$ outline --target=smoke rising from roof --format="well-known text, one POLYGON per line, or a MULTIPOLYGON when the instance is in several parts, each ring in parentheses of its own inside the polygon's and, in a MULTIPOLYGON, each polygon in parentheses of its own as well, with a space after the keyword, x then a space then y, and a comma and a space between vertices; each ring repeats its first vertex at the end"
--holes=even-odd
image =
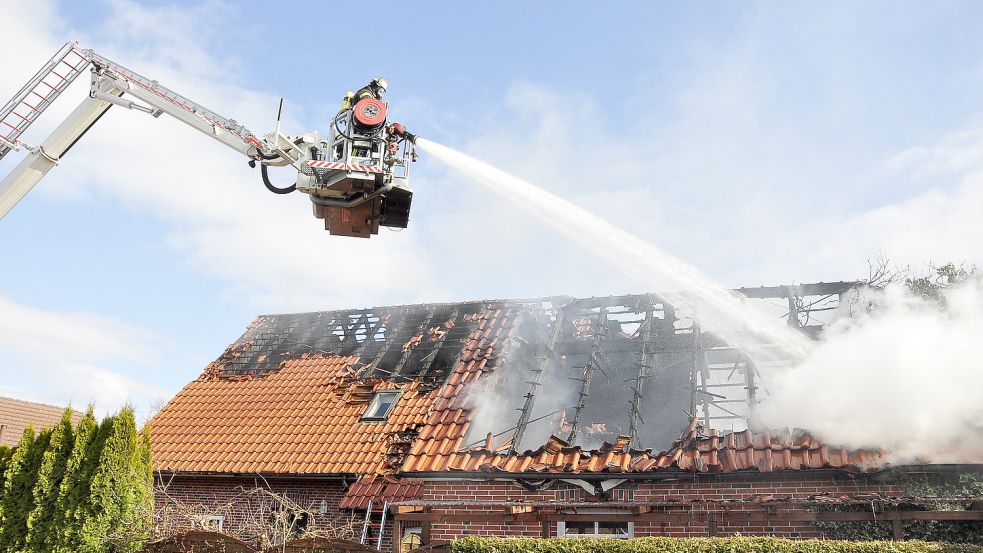
MULTIPOLYGON (((899 463, 921 459, 937 462, 983 461, 983 371, 979 370, 983 352, 983 290, 978 281, 945 291, 948 309, 915 297, 898 285, 876 293, 878 308, 842 318, 831 326, 818 346, 777 319, 752 307, 693 267, 596 216, 525 181, 444 146, 420 138, 419 145, 430 154, 544 220, 618 270, 652 290, 670 290, 694 303, 696 319, 708 330, 744 352, 762 372, 766 391, 755 411, 755 424, 762 428, 795 426, 808 429, 830 444, 854 448, 880 448, 891 452, 899 463), (760 348, 762 342, 776 344, 775 348, 760 348)), ((494 386, 486 385, 471 398, 478 411, 477 420, 506 418, 515 406, 502 404, 502 394, 487 394, 494 386)), ((550 386, 554 395, 569 401, 569 386, 550 386)), ((858 298, 857 307, 870 298, 858 298)))
POLYGON ((973 279, 943 292, 948 308, 942 309, 937 303, 917 297, 900 284, 862 292, 853 306, 876 305, 876 309, 863 309, 830 325, 816 350, 798 367, 769 377, 766 386, 770 394, 755 409, 754 424, 763 428, 794 426, 808 429, 828 443, 854 448, 875 447, 889 451, 897 464, 922 460, 933 462, 983 462, 983 360, 983 281, 973 279))

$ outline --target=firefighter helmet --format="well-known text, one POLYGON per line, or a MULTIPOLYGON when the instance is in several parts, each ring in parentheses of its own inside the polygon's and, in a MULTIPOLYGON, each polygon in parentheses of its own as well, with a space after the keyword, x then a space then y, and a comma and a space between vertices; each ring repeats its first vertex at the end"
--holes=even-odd
POLYGON ((376 86, 379 90, 379 95, 383 94, 387 91, 388 87, 388 82, 386 78, 382 77, 375 77, 371 82, 371 84, 376 86))

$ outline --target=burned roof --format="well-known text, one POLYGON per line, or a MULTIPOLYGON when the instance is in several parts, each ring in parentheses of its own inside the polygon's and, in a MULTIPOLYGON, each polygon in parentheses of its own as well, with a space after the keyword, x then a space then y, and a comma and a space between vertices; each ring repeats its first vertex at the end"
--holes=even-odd
MULTIPOLYGON (((261 316, 152 420, 155 469, 179 472, 292 474, 388 474, 451 471, 592 471, 613 469, 645 472, 664 468, 721 470, 854 466, 855 459, 810 440, 780 439, 741 432, 757 386, 755 368, 735 350, 701 328, 686 305, 651 294, 583 299, 560 297, 384 307, 369 309, 261 316), (693 419, 709 430, 706 439, 693 435, 684 448, 676 437, 693 419), (725 439, 712 428, 737 430, 725 439)), ((853 283, 837 283, 739 290, 747 296, 788 299, 788 320, 815 336, 823 323, 812 315, 828 309, 853 283)))

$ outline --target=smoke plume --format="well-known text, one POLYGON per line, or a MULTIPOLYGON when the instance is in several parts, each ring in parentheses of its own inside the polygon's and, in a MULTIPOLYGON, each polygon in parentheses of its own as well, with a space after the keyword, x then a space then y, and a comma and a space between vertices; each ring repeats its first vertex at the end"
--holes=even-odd
POLYGON ((900 285, 889 285, 885 290, 866 292, 852 304, 859 311, 830 325, 817 349, 797 368, 766 376, 768 393, 755 410, 755 424, 761 428, 802 427, 831 444, 855 448, 880 448, 889 452, 896 464, 921 460, 936 462, 983 462, 983 285, 977 278, 943 292, 946 309, 936 302, 917 297, 900 285))

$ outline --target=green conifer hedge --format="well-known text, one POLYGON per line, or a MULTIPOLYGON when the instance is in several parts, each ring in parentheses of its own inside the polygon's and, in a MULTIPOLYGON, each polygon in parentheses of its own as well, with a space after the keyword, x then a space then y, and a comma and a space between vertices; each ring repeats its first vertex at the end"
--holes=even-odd
POLYGON ((983 553, 983 546, 912 541, 874 541, 794 540, 760 537, 698 538, 676 538, 654 537, 633 539, 565 538, 540 539, 534 538, 468 538, 455 541, 452 545, 452 553, 660 553, 664 552, 681 553, 877 553, 881 552, 902 553, 983 553))
POLYGON ((149 429, 139 434, 132 408, 125 407, 117 414, 97 424, 91 408, 76 426, 72 426, 72 411, 68 408, 57 426, 37 434, 29 426, 14 451, 0 447, 0 553, 134 553, 140 549, 150 529, 153 497, 149 429))

